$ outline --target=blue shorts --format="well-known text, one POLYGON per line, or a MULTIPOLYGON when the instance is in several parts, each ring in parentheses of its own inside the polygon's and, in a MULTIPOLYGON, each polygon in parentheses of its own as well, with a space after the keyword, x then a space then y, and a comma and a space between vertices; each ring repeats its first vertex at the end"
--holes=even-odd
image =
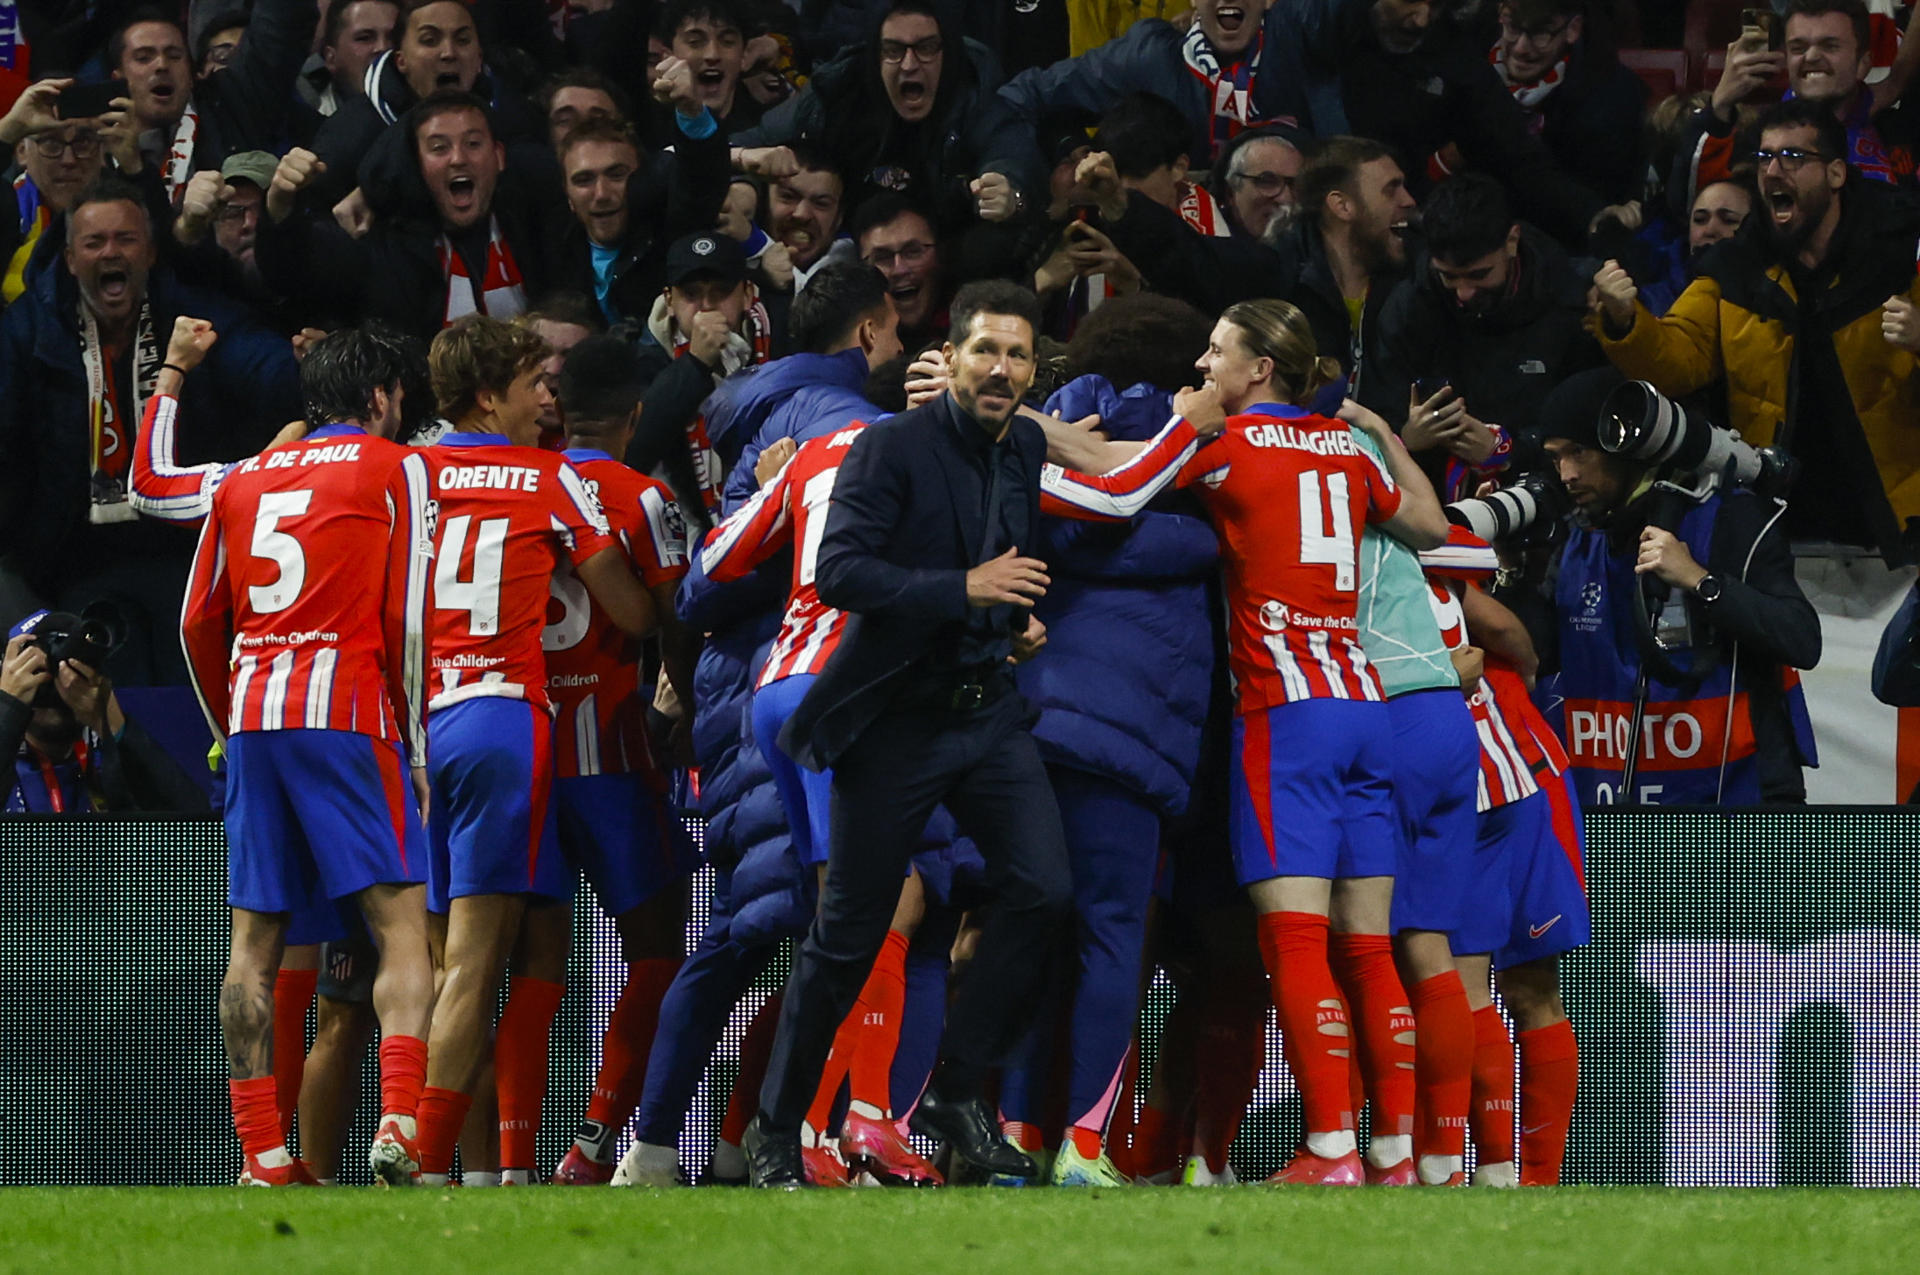
POLYGON ((345 899, 376 883, 418 883, 426 877, 427 856, 401 745, 353 732, 317 729, 239 732, 227 742, 227 798, 224 816, 229 848, 230 902, 234 907, 265 913, 291 913, 313 908, 323 900, 345 899))
POLYGON ((797 764, 780 749, 776 741, 782 727, 815 681, 816 674, 800 674, 778 680, 754 692, 751 711, 753 736, 770 769, 800 862, 810 866, 824 863, 828 860, 831 771, 812 771, 797 764))
POLYGON ((686 838, 677 835, 664 799, 650 790, 645 776, 635 772, 556 778, 554 788, 559 844, 566 859, 592 886, 607 916, 616 917, 640 906, 699 866, 686 838))
POLYGON ((1543 801, 1549 813, 1547 834, 1533 839, 1529 856, 1517 857, 1511 865, 1511 927, 1503 945, 1495 951, 1495 968, 1502 969, 1560 955, 1591 941, 1591 921, 1584 879, 1581 825, 1577 792, 1570 772, 1558 778, 1540 774, 1543 801))
POLYGON ((1477 790, 1479 739, 1472 713, 1458 689, 1446 688, 1404 694, 1387 701, 1393 729, 1394 801, 1402 832, 1401 855, 1396 868, 1391 914, 1391 929, 1450 933, 1460 920, 1478 827, 1477 790))
POLYGON ((1282 876, 1334 878, 1392 876, 1398 856, 1399 828, 1393 805, 1392 724, 1385 703, 1313 698, 1234 717, 1230 785, 1231 838, 1238 878, 1243 886, 1282 876))
POLYGON ((546 713, 519 699, 484 697, 459 702, 433 713, 429 725, 430 839, 432 848, 428 908, 443 913, 453 898, 477 895, 532 894, 558 900, 571 899, 574 876, 557 846, 556 814, 550 799, 553 779, 552 721, 546 713))
POLYGON ((293 910, 284 942, 290 947, 329 943, 343 940, 349 932, 348 918, 343 915, 343 907, 351 911, 351 906, 326 898, 293 910))

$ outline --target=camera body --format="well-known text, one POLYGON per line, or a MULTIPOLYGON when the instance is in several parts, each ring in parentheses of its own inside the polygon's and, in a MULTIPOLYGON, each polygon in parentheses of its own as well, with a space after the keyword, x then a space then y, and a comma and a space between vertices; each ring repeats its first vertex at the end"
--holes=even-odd
POLYGON ((96 603, 79 616, 64 612, 48 612, 33 626, 31 644, 45 653, 50 677, 37 691, 33 703, 34 708, 57 708, 62 703, 56 685, 58 670, 63 661, 74 660, 100 673, 123 639, 117 613, 96 603))

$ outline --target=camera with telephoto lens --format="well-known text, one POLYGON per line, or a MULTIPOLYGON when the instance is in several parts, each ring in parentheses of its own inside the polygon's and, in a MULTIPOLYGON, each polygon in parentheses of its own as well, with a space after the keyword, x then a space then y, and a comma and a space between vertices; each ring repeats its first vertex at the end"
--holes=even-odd
POLYGON ((1551 476, 1541 473, 1526 473, 1509 485, 1486 496, 1459 500, 1445 506, 1444 511, 1449 522, 1462 527, 1488 542, 1514 535, 1537 523, 1556 521, 1570 509, 1570 502, 1563 487, 1551 476))
POLYGON ((56 684, 60 665, 68 659, 83 664, 97 673, 104 671, 106 662, 123 641, 123 628, 117 610, 97 602, 78 616, 63 612, 50 612, 41 619, 32 632, 33 644, 46 654, 49 678, 37 691, 33 706, 37 708, 58 708, 62 702, 56 684))
POLYGON ((1784 496, 1798 469, 1790 456, 1774 448, 1758 448, 1740 439, 1733 431, 1715 425, 1668 398, 1644 381, 1629 381, 1612 390, 1603 405, 1598 426, 1599 441, 1606 451, 1646 464, 1683 471, 1705 479, 1720 477, 1762 495, 1784 496))

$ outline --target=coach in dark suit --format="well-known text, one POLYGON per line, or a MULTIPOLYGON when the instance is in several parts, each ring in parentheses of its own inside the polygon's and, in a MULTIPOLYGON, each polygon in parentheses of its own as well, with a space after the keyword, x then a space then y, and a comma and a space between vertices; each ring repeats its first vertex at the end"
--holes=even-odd
MULTIPOLYGON (((1033 1162, 1002 1138, 982 1093, 983 1079, 1023 1030, 1050 932, 1070 907, 1070 879, 1059 814, 1029 727, 1034 716, 1014 688, 1009 661, 1033 655, 1045 636, 1029 609, 1048 585, 1044 564, 1020 552, 1035 540, 1046 439, 1038 425, 1014 415, 1032 378, 1039 306, 1031 291, 1004 281, 984 281, 963 287, 950 308, 949 390, 937 400, 865 430, 841 466, 817 559, 815 582, 822 600, 852 615, 842 643, 781 734, 780 745, 808 767, 834 770, 830 857, 819 910, 790 976, 757 1119, 746 1135, 750 1172, 758 1186, 800 1186, 799 1131, 838 1026, 854 1002, 884 939, 911 851, 935 806, 944 803, 983 852, 996 899, 976 956, 947 1021, 945 1056, 912 1118, 915 1130, 948 1142, 966 1161, 991 1172, 1033 1177, 1033 1162)), ((1219 429, 1217 399, 1200 394, 1183 404, 1202 433, 1219 429)))

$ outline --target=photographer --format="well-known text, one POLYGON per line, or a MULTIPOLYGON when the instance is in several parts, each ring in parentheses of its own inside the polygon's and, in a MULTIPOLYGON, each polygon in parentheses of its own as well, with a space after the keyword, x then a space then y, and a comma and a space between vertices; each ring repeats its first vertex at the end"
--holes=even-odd
POLYGON ((89 645, 78 632, 91 624, 71 615, 39 611, 12 627, 0 668, 0 755, 13 760, 0 813, 77 814, 106 812, 203 813, 208 804, 192 781, 149 735, 123 713, 107 676, 78 657, 54 658, 89 645))
MULTIPOLYGON (((1691 473, 1602 449, 1600 420, 1621 402, 1608 396, 1624 387, 1617 376, 1602 368, 1571 379, 1546 404, 1545 448, 1575 506, 1555 588, 1563 726, 1582 803, 1727 804, 1805 801, 1802 766, 1816 764, 1811 729, 1795 669, 1812 668, 1821 656, 1818 616, 1797 585, 1776 501, 1715 481, 1716 465, 1691 473), (1628 754, 1636 757, 1631 791, 1621 792, 1628 754)), ((1677 422, 1681 433, 1709 428, 1696 418, 1677 422)))

